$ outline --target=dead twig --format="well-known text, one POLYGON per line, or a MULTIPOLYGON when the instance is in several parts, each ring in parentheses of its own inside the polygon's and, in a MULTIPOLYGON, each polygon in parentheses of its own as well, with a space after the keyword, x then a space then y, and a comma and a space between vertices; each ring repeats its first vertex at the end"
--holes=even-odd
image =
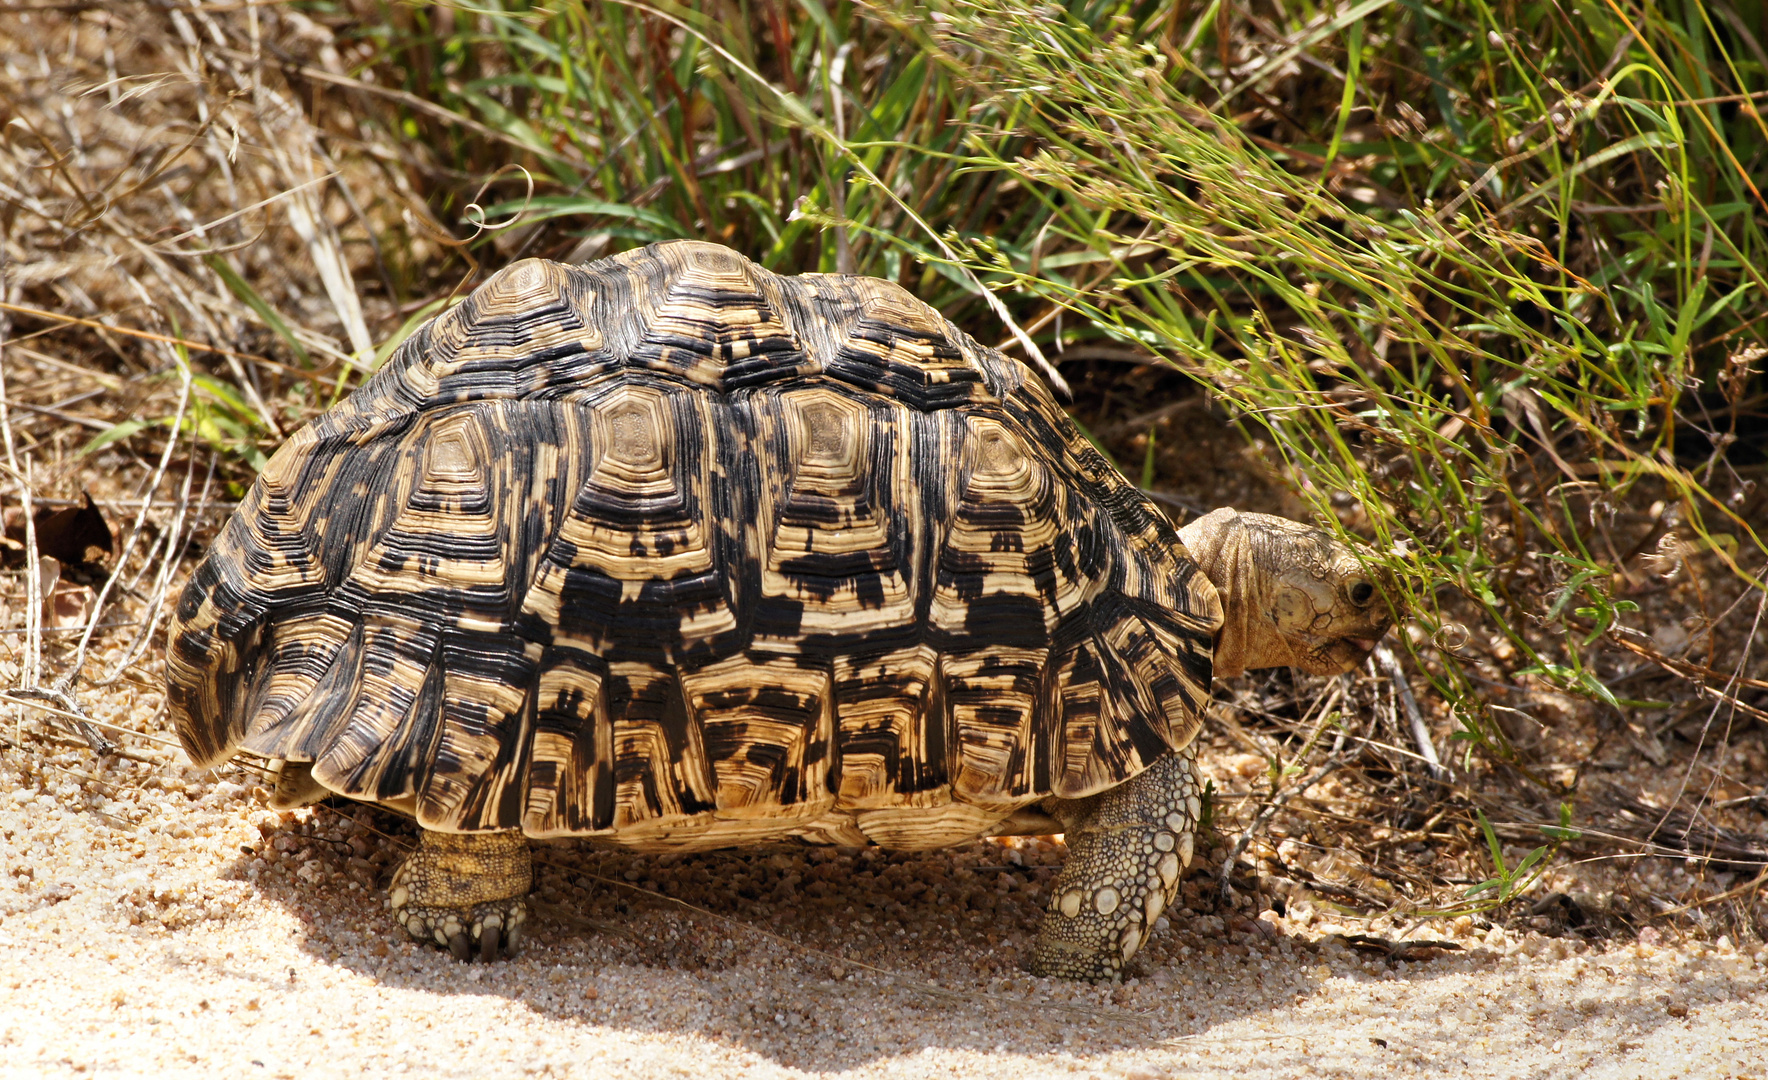
MULTIPOLYGON (((97 720, 78 712, 43 704, 42 700, 52 700, 47 697, 34 698, 17 689, 8 693, 0 691, 0 701, 25 707, 70 721, 138 738, 179 751, 182 747, 176 741, 130 728, 97 720)), ((152 762, 157 765, 165 762, 152 762)))
MULTIPOLYGON (((164 600, 184 558, 187 537, 184 532, 191 484, 194 473, 194 454, 191 469, 187 471, 185 481, 176 504, 173 520, 166 534, 167 549, 160 561, 160 571, 149 599, 147 617, 142 621, 143 629, 109 674, 93 682, 94 687, 110 686, 120 680, 153 639, 164 609, 164 600)), ((206 505, 215 471, 216 457, 211 452, 196 516, 200 518, 206 505)), ((149 500, 143 499, 144 511, 149 500)))
MULTIPOLYGON (((4 441, 7 461, 4 467, 19 486, 26 543, 26 657, 21 669, 20 685, 13 691, 23 697, 54 700, 68 711, 71 724, 95 755, 102 757, 112 749, 74 700, 58 691, 41 686, 42 610, 43 601, 38 547, 31 497, 30 461, 27 455, 21 471, 7 405, 8 395, 5 380, 5 339, 10 320, 0 317, 0 436, 4 441)), ((5 242, 0 241, 0 303, 6 294, 7 267, 5 242)), ((94 609, 91 622, 96 623, 99 613, 94 609)))
POLYGON ((1671 908, 1656 914, 1655 918, 1665 918, 1680 914, 1754 892, 1768 882, 1768 867, 1763 872, 1750 881, 1727 890, 1717 895, 1671 908))
POLYGON ((152 496, 162 480, 175 450, 190 398, 192 375, 188 365, 173 356, 181 379, 180 397, 172 422, 171 429, 157 467, 142 491, 142 503, 126 541, 94 602, 91 620, 77 647, 75 659, 54 687, 63 696, 70 695, 84 665, 94 628, 111 591, 122 572, 143 530, 152 496))
POLYGON ((268 358, 255 354, 236 351, 193 340, 111 325, 62 313, 0 301, 0 310, 98 330, 181 347, 201 352, 205 352, 251 360, 257 362, 275 364, 268 358))
POLYGON ((1439 781, 1452 779, 1452 773, 1441 764, 1430 733, 1399 661, 1393 650, 1383 643, 1377 645, 1373 655, 1379 666, 1387 675, 1396 696, 1400 701, 1408 718, 1411 733, 1432 779, 1439 781))
POLYGON ((1250 824, 1242 831, 1223 860, 1217 875, 1218 898, 1225 904, 1230 900, 1230 878, 1234 867, 1255 833, 1292 799, 1324 779, 1343 765, 1344 761, 1335 757, 1297 785, 1272 797, 1263 805, 1250 824))

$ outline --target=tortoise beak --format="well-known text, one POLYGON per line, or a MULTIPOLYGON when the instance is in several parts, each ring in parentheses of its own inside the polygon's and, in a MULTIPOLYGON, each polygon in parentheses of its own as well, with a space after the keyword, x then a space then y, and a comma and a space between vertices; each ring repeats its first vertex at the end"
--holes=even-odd
POLYGON ((1349 655, 1345 658, 1344 670, 1348 671, 1361 666, 1369 659, 1379 641, 1379 637, 1348 637, 1341 640, 1348 649, 1349 655))

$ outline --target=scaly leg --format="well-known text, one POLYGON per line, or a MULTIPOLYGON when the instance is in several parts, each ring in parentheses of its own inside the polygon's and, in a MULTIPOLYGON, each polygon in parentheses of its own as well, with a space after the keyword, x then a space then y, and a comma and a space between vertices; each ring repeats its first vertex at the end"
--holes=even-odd
POLYGON ((414 941, 433 942, 448 948, 460 961, 471 961, 476 943, 479 959, 489 962, 500 956, 516 956, 529 912, 524 898, 532 886, 532 865, 528 842, 520 830, 455 834, 423 830, 418 846, 394 874, 388 898, 395 917, 414 941))
POLYGON ((1201 807, 1201 784, 1195 768, 1195 742, 1181 750, 1168 753, 1130 781, 1096 796, 1070 802, 1050 801, 1044 805, 1064 826, 1071 856, 1054 884, 1050 903, 1031 958, 1031 970, 1038 975, 1094 980, 1114 978, 1152 932, 1156 920, 1176 895, 1182 870, 1190 864, 1201 807))

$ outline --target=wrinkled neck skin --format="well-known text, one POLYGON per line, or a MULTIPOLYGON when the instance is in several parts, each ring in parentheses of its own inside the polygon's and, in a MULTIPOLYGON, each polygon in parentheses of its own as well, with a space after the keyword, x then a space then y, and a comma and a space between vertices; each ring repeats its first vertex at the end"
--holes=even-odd
POLYGON ((1224 608, 1225 622, 1215 645, 1213 665, 1216 678, 1236 677, 1247 670, 1288 665, 1291 651, 1273 630, 1267 612, 1272 607, 1271 576, 1256 568, 1251 535, 1238 511, 1224 507, 1188 523, 1178 531, 1189 552, 1216 589, 1224 608))

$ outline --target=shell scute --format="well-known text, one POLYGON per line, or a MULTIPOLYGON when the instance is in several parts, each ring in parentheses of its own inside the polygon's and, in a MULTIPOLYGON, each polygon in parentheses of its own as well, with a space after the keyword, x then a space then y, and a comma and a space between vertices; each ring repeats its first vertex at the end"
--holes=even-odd
POLYGON ((799 377, 818 370, 781 318, 776 301, 767 295, 750 262, 727 251, 708 245, 688 245, 658 254, 667 261, 679 249, 680 259, 657 298, 644 332, 629 354, 629 364, 723 390, 728 390, 799 377))
POLYGON ((979 403, 993 397, 978 366, 969 359, 946 322, 899 287, 876 282, 875 294, 863 301, 843 340, 826 365, 829 375, 855 387, 899 399, 910 408, 926 411, 979 403))
POLYGON ((761 477, 756 505, 759 587, 755 608, 757 639, 775 646, 838 652, 848 643, 913 622, 918 576, 914 558, 920 513, 892 513, 914 502, 912 463, 901 435, 906 414, 888 401, 858 402, 828 386, 815 387, 754 396, 749 405, 763 433, 749 447, 761 477))
POLYGON ((838 655, 833 662, 833 685, 836 719, 835 750, 830 782, 842 810, 897 806, 930 807, 949 801, 950 766, 946 727, 938 699, 939 654, 929 646, 918 644, 855 655, 838 655))

